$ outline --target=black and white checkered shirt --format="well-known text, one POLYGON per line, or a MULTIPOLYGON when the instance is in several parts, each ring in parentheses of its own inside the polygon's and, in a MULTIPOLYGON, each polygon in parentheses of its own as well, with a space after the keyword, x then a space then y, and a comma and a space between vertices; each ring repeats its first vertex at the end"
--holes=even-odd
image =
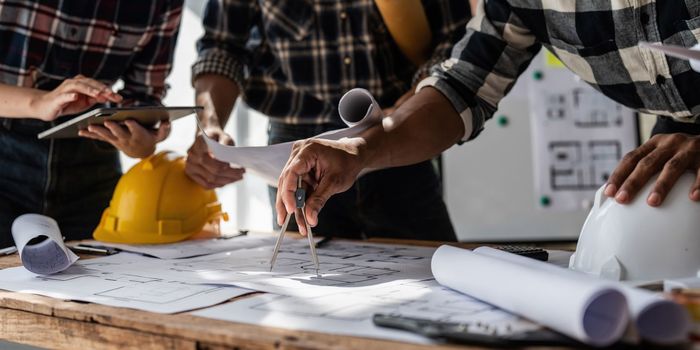
POLYGON ((331 122, 340 123, 336 106, 343 93, 355 87, 365 88, 372 92, 379 103, 386 107, 393 105, 396 99, 410 89, 413 78, 426 75, 431 66, 448 58, 452 47, 463 35, 469 16, 469 4, 467 0, 422 0, 433 38, 434 55, 423 67, 417 67, 404 57, 392 40, 372 0, 317 1, 311 0, 209 0, 203 20, 205 33, 198 43, 199 58, 192 68, 193 79, 200 75, 211 73, 226 76, 236 81, 241 88, 244 100, 249 106, 280 122, 292 124, 322 124, 331 122))
POLYGON ((466 129, 472 132, 464 136, 464 140, 475 138, 496 109, 499 102, 543 46, 550 50, 571 70, 595 88, 616 101, 641 112, 671 117, 683 122, 700 123, 700 74, 692 71, 688 62, 638 46, 639 40, 690 47, 698 43, 700 36, 700 0, 620 0, 598 1, 548 0, 481 0, 475 17, 469 22, 466 35, 455 47, 450 58, 434 68, 432 76, 424 80, 419 87, 431 85, 447 96, 464 120, 466 129))

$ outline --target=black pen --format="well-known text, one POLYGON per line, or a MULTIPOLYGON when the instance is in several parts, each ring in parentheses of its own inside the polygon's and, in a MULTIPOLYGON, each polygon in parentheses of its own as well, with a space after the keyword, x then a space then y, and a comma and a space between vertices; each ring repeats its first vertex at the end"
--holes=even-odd
POLYGON ((97 255, 112 255, 120 252, 116 249, 107 247, 101 248, 91 247, 83 245, 77 245, 68 247, 74 252, 79 253, 97 255))
POLYGON ((0 249, 0 255, 9 255, 13 254, 17 252, 17 250, 15 246, 11 246, 6 248, 0 249))
POLYGON ((332 240, 332 236, 326 236, 315 244, 316 249, 317 248, 321 248, 321 247, 326 245, 332 240))

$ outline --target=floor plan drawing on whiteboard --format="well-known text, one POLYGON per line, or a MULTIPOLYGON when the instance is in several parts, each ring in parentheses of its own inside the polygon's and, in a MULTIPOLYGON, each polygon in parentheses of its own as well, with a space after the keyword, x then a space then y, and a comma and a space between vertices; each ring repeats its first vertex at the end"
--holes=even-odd
POLYGON ((594 190, 605 184, 608 178, 621 158, 621 146, 619 140, 592 140, 587 142, 579 141, 553 141, 549 145, 551 159, 550 166, 550 177, 552 190, 594 190))
POLYGON ((593 200, 595 190, 604 184, 623 155, 638 146, 636 113, 608 98, 565 70, 555 69, 546 69, 543 78, 530 80, 529 98, 534 168, 535 192, 533 200, 540 209, 574 210, 588 209, 593 200))

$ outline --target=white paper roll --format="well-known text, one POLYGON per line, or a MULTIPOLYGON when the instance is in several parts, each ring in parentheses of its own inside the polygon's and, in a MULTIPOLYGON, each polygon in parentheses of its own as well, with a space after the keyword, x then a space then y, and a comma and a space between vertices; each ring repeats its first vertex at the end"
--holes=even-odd
POLYGON ((519 264, 466 250, 449 246, 441 246, 434 254, 432 260, 432 271, 436 280, 443 285, 539 323, 585 343, 597 346, 606 346, 612 344, 621 338, 628 322, 627 304, 623 294, 606 281, 592 281, 583 277, 554 275, 519 264))
POLYGON ((384 115, 382 110, 378 103, 367 89, 356 88, 349 91, 342 96, 339 102, 338 107, 339 114, 342 120, 350 127, 360 124, 374 125, 381 122, 384 115))
POLYGON ((23 266, 31 272, 42 275, 46 275, 56 273, 64 270, 78 260, 78 256, 68 249, 65 245, 57 223, 54 219, 43 215, 35 214, 24 214, 15 219, 11 229, 14 241, 20 256, 23 266))
MULTIPOLYGON (((630 325, 632 334, 636 334, 643 339, 657 344, 666 345, 678 344, 687 340, 691 325, 691 320, 686 310, 681 306, 670 300, 666 299, 655 293, 616 282, 610 282, 625 295, 633 321, 630 325)), ((474 250, 476 254, 485 255, 542 271, 566 277, 571 276, 588 279, 594 282, 600 281, 585 274, 556 266, 550 264, 489 247, 481 247, 474 250)))

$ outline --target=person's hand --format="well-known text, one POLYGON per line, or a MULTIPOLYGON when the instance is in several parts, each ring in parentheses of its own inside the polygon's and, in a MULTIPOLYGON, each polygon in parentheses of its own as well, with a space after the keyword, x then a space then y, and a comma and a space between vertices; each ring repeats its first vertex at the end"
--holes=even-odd
MULTIPOLYGON (((246 169, 231 167, 229 163, 223 162, 216 159, 211 155, 204 139, 204 137, 201 133, 196 136, 195 141, 188 151, 188 155, 186 160, 185 173, 193 180, 204 188, 212 189, 241 180, 246 169)), ((222 144, 230 145, 234 144, 232 138, 219 128, 210 128, 205 131, 208 136, 222 144)))
POLYGON ((697 178, 689 193, 689 198, 694 201, 700 201, 700 136, 678 133, 673 134, 659 134, 654 136, 641 146, 625 155, 609 178, 604 193, 607 197, 614 197, 621 204, 629 203, 654 174, 661 172, 652 190, 646 199, 649 206, 659 206, 663 201, 679 177, 685 172, 689 170, 696 174, 697 178))
POLYGON ((114 92, 106 85, 96 80, 77 75, 76 77, 64 80, 58 87, 51 91, 37 91, 30 101, 30 107, 32 116, 38 119, 46 121, 51 121, 62 115, 75 114, 83 111, 97 103, 113 102, 118 103, 122 101, 122 97, 118 94, 114 92))
POLYGON ((105 121, 104 126, 96 125, 91 125, 85 130, 79 132, 80 136, 110 143, 111 144, 122 151, 128 156, 134 158, 144 158, 149 156, 154 153, 156 144, 166 138, 170 132, 170 121, 165 121, 161 122, 157 130, 148 130, 133 120, 125 120, 124 125, 111 121, 105 121))
POLYGON ((335 194, 345 191, 351 187, 360 172, 364 168, 361 150, 364 144, 364 140, 360 138, 345 138, 336 141, 320 139, 308 139, 295 142, 289 159, 279 178, 276 202, 277 219, 278 224, 282 225, 288 213, 295 213, 301 235, 307 235, 305 224, 300 212, 296 209, 295 194, 298 179, 301 175, 307 191, 305 214, 311 227, 318 225, 318 214, 330 197, 335 194))

